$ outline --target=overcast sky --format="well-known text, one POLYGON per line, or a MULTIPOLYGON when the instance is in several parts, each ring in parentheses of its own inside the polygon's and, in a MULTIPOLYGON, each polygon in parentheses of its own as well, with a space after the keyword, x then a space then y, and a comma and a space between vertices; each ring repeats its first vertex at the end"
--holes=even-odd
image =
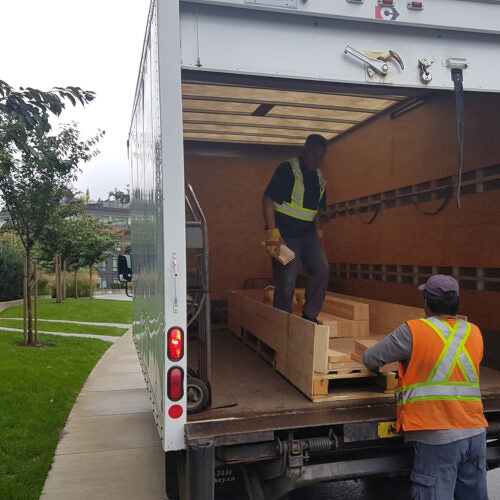
POLYGON ((129 182, 129 167, 126 144, 145 29, 150 0, 0 0, 0 79, 14 87, 27 86, 48 90, 55 86, 76 86, 96 92, 97 98, 85 108, 79 106, 74 111, 68 102, 68 110, 61 115, 61 122, 77 121, 83 138, 90 137, 99 129, 104 129, 107 133, 98 146, 102 154, 83 166, 75 187, 84 193, 88 187, 92 199, 107 198, 108 192, 115 188, 124 189, 129 182))

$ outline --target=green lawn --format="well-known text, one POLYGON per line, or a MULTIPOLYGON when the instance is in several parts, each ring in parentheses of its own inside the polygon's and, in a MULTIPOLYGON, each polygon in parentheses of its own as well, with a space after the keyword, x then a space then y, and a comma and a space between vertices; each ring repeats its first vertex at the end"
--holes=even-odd
POLYGON ((111 343, 96 339, 70 338, 48 335, 40 335, 40 341, 51 346, 34 348, 20 347, 15 344, 22 341, 22 334, 6 332, 0 332, 0 498, 14 500, 35 500, 39 498, 57 446, 62 428, 87 376, 111 343))
MULTIPOLYGON (((39 300, 38 307, 38 315, 39 319, 57 319, 77 321, 121 323, 132 323, 133 314, 131 301, 89 299, 85 298, 73 299, 69 298, 59 304, 53 299, 45 299, 39 300)), ((0 313, 0 317, 14 318, 23 316, 23 307, 21 305, 8 308, 0 313)))
MULTIPOLYGON (((66 323, 52 322, 43 320, 39 320, 38 325, 38 331, 47 331, 69 333, 79 333, 99 335, 121 336, 128 330, 124 328, 100 326, 88 325, 82 325, 70 323, 66 323)), ((23 320, 14 320, 4 319, 0 317, 0 327, 5 327, 23 329, 23 320)))

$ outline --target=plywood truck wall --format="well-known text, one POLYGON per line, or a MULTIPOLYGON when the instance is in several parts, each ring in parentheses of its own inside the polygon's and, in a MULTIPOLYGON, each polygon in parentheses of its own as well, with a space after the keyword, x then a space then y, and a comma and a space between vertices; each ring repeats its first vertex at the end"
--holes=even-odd
POLYGON ((261 244, 264 239, 264 224, 261 206, 261 197, 270 179, 275 167, 283 160, 275 159, 224 158, 201 156, 187 156, 185 160, 186 178, 193 186, 207 218, 209 235, 210 257, 211 295, 213 300, 227 299, 228 290, 242 288, 246 278, 272 276, 271 265, 261 244))
MULTIPOLYGON (((452 267, 459 268, 460 274, 483 275, 494 279, 481 284, 485 290, 477 290, 476 280, 461 280, 463 289, 461 311, 485 330, 489 346, 485 358, 491 363, 500 351, 500 284, 493 280, 500 275, 500 180, 487 182, 484 193, 462 195, 462 209, 458 211, 455 198, 436 216, 423 215, 412 205, 383 209, 372 224, 366 224, 356 215, 332 219, 327 224, 325 239, 329 261, 336 265, 332 274, 334 288, 345 293, 419 306, 422 297, 415 289, 413 272, 452 272, 452 267), (382 274, 369 274, 370 270, 384 270, 410 271, 404 278, 393 275, 385 282, 382 274)), ((330 202, 347 201, 454 175, 457 169, 458 153, 454 97, 451 93, 432 97, 428 103, 395 119, 385 116, 331 145, 329 159, 333 161, 332 169, 327 172, 330 202)), ((500 108, 500 95, 467 94, 465 98, 465 137, 463 170, 473 179, 480 171, 483 175, 500 174, 500 146, 497 115, 500 108)), ((441 205, 442 200, 418 204, 422 210, 432 211, 441 205)), ((363 216, 364 221, 370 218, 372 212, 363 216)))

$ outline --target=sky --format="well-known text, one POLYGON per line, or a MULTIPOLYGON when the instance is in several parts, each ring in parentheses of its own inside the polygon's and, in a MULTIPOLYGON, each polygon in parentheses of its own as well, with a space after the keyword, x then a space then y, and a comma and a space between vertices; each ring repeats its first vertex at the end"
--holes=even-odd
POLYGON ((126 146, 150 0, 0 0, 0 78, 15 88, 27 86, 49 91, 52 87, 77 86, 97 93, 95 100, 83 108, 79 104, 75 109, 68 101, 66 110, 61 114, 61 123, 77 122, 83 139, 91 137, 100 129, 106 132, 98 147, 101 153, 91 161, 81 165, 82 171, 73 187, 85 193, 88 187, 91 199, 106 199, 109 192, 116 188, 123 190, 129 183, 129 164, 126 146))

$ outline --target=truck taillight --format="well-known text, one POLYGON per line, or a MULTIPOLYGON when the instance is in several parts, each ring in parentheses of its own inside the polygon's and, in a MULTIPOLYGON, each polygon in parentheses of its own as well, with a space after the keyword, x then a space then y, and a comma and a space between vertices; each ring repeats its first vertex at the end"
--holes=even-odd
POLYGON ((168 378, 168 383, 167 390, 169 399, 173 401, 177 401, 181 399, 184 392, 183 387, 184 377, 184 373, 182 369, 178 367, 174 367, 169 370, 167 380, 168 378))
POLYGON ((378 5, 383 6, 392 6, 394 2, 394 0, 378 0, 378 5))
POLYGON ((182 329, 176 327, 172 327, 168 332, 168 356, 171 361, 176 361, 180 360, 183 356, 184 352, 184 335, 182 329))
POLYGON ((413 10, 422 10, 423 8, 423 2, 421 1, 412 1, 407 3, 407 8, 413 10))

